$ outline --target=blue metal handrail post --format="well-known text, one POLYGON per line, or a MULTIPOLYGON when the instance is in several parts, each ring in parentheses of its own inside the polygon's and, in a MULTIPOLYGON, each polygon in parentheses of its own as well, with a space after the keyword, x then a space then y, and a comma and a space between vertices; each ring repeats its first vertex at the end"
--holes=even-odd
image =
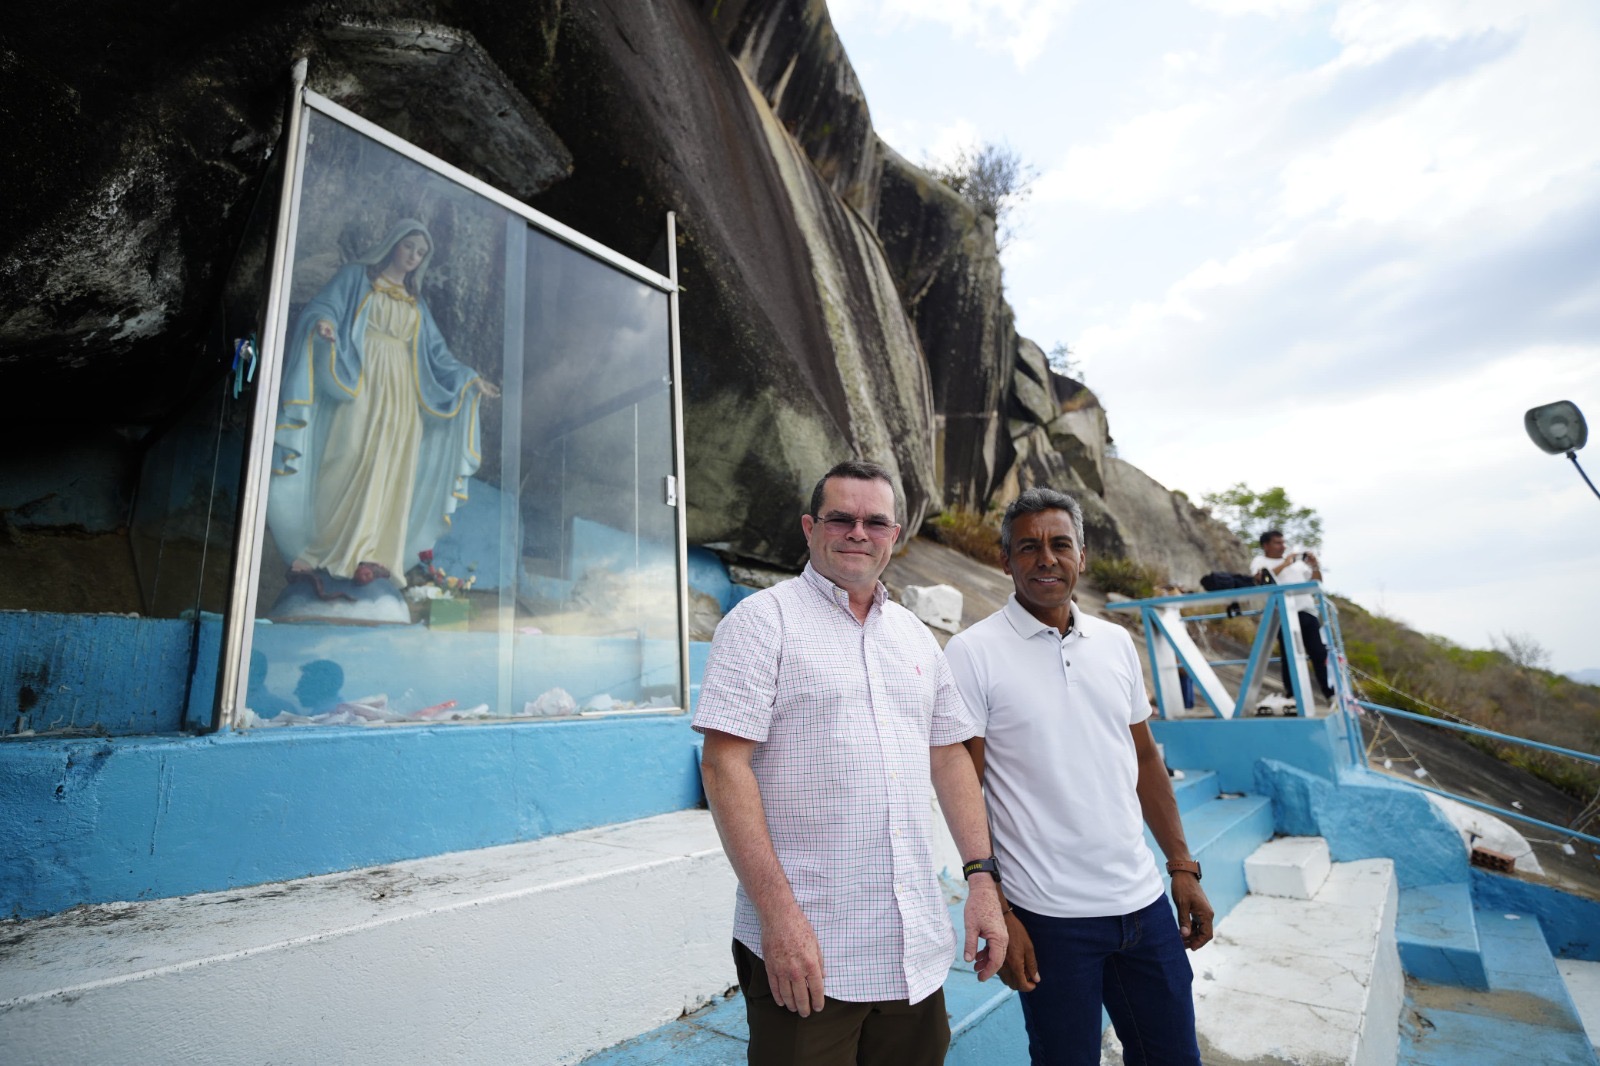
POLYGON ((1316 598, 1329 635, 1328 651, 1333 677, 1336 699, 1345 722, 1347 738, 1353 765, 1368 767, 1364 740, 1360 725, 1360 718, 1356 712, 1353 692, 1337 606, 1332 599, 1319 590, 1316 598))

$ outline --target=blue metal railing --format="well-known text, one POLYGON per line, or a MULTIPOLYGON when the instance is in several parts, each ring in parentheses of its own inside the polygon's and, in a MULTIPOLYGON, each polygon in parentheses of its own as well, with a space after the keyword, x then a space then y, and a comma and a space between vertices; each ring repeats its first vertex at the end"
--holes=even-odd
MULTIPOLYGON (((1394 716, 1526 748, 1600 765, 1600 755, 1555 746, 1444 718, 1428 716, 1357 698, 1346 658, 1337 604, 1325 595, 1317 582, 1143 598, 1106 604, 1108 610, 1139 610, 1159 706, 1166 717, 1158 638, 1165 638, 1165 649, 1195 680, 1202 664, 1211 678, 1213 666, 1244 666, 1237 696, 1225 710, 1209 686, 1200 686, 1214 712, 1225 719, 1239 714, 1250 700, 1267 665, 1282 661, 1266 652, 1275 634, 1282 639, 1284 649, 1295 649, 1293 626, 1297 625, 1285 597, 1311 594, 1328 635, 1329 679, 1335 690, 1334 708, 1347 719, 1345 732, 1353 763, 1371 772, 1357 715, 1363 710, 1394 716), (1179 625, 1237 617, 1269 617, 1271 625, 1259 625, 1247 659, 1200 659, 1197 646, 1173 633, 1169 625, 1176 618, 1179 625), (1245 611, 1181 615, 1182 606, 1214 602, 1236 603, 1245 600, 1263 600, 1261 608, 1245 611)), ((1552 824, 1517 810, 1455 794, 1416 781, 1397 777, 1399 783, 1499 815, 1600 846, 1600 838, 1572 827, 1552 824)), ((1309 717, 1311 706, 1297 670, 1294 696, 1301 717, 1309 717)))

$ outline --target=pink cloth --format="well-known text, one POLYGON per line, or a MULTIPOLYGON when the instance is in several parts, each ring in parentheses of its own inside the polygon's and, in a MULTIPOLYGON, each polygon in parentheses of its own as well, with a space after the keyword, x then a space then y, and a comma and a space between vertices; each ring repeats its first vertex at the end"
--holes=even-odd
MULTIPOLYGON (((844 1001, 922 1000, 942 985, 955 954, 955 937, 934 868, 929 747, 958 743, 977 734, 943 654, 922 621, 888 599, 881 583, 864 625, 850 612, 847 594, 808 566, 801 576, 749 597, 730 612, 717 629, 692 722, 696 730, 716 730, 759 742, 752 760, 775 850, 801 907, 818 937, 824 961, 826 995, 844 1001)), ((762 936, 757 914, 742 885, 737 894, 734 936, 759 956, 762 936)))

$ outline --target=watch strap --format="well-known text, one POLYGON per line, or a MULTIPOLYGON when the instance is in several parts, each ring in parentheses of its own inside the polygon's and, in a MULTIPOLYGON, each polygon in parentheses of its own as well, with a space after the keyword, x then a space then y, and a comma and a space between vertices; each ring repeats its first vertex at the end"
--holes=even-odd
POLYGON ((973 874, 982 872, 990 874, 998 885, 1001 880, 996 859, 991 855, 989 858, 974 860, 964 863, 962 869, 963 877, 968 880, 973 874))
POLYGON ((1191 873, 1198 881, 1202 880, 1201 864, 1197 861, 1191 860, 1169 860, 1166 864, 1166 869, 1169 875, 1179 872, 1191 873))

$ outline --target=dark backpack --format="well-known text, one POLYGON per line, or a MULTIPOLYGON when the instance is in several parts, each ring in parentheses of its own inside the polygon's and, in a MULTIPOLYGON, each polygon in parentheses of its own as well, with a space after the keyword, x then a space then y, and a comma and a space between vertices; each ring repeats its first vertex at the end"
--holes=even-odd
POLYGON ((1256 586, 1256 580, 1248 575, 1226 572, 1212 572, 1207 574, 1200 579, 1200 586, 1207 591, 1214 591, 1241 588, 1252 588, 1256 586))

